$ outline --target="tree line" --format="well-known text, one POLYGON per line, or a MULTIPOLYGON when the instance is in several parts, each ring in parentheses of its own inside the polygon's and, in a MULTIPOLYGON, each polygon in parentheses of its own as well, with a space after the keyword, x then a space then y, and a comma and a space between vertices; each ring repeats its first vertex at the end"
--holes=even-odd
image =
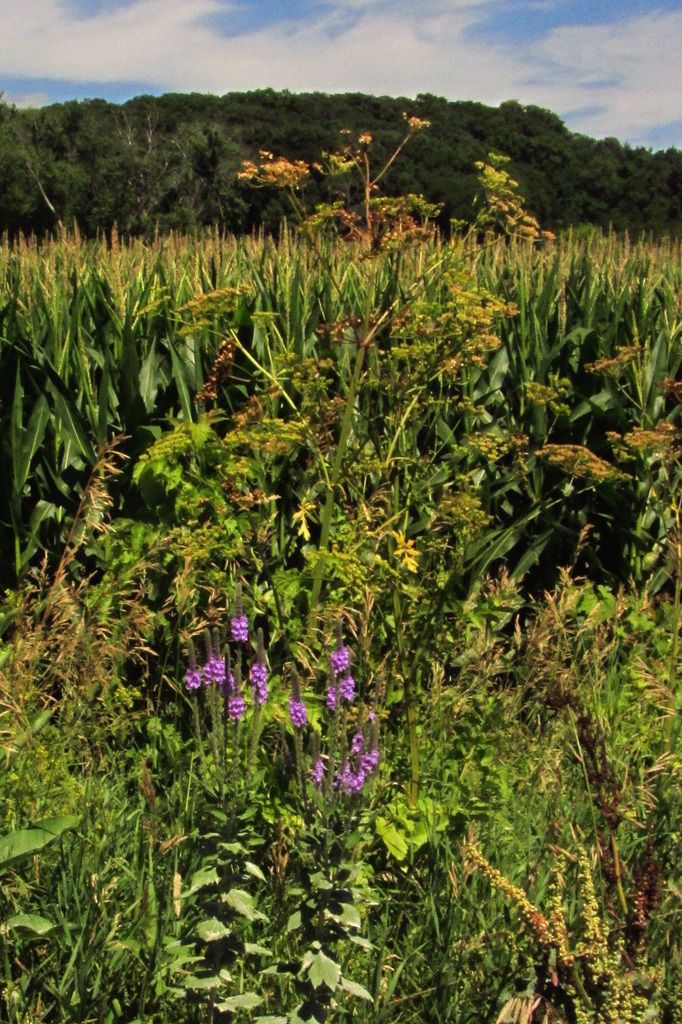
MULTIPOLYGON (((654 152, 609 138, 599 141, 569 131, 558 116, 547 110, 510 101, 494 108, 473 102, 453 102, 426 93, 413 100, 355 94, 296 94, 267 90, 223 95, 177 94, 138 97, 120 105, 99 99, 58 103, 43 108, 23 110, 0 104, 0 232, 44 234, 75 222, 86 236, 109 231, 115 226, 123 234, 149 234, 159 230, 191 231, 211 225, 239 233, 261 228, 274 233, 289 211, 285 197, 274 190, 254 190, 236 179, 242 161, 256 158, 260 150, 311 162, 340 145, 342 131, 372 133, 377 160, 390 153, 403 129, 403 112, 431 121, 431 128, 414 140, 385 178, 386 194, 422 193, 428 201, 442 204, 441 225, 470 218, 477 185, 475 164, 493 150, 509 155, 511 172, 520 182, 529 209, 547 229, 586 225, 657 234, 682 235, 682 152, 676 149, 654 152)), ((313 175, 308 187, 310 203, 328 201, 327 186, 313 175)))

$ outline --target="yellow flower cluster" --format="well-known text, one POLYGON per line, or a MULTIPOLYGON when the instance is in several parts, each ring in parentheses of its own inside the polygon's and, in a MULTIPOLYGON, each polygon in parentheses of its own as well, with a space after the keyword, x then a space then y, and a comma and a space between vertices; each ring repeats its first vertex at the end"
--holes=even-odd
POLYGON ((237 175, 237 179, 256 187, 273 187, 299 190, 310 176, 310 165, 301 160, 291 160, 282 156, 276 157, 268 151, 260 151, 261 162, 257 164, 251 161, 243 161, 241 170, 237 175))
POLYGON ((589 449, 581 445, 569 444, 548 444, 536 452, 537 456, 546 460, 552 465, 556 466, 572 476, 592 481, 596 483, 603 482, 617 483, 626 479, 627 475, 599 457, 589 449))

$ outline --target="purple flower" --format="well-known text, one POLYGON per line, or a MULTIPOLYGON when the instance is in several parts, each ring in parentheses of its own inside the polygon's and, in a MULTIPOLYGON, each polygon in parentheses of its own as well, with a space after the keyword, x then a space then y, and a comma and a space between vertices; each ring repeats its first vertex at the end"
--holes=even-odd
POLYGON ((339 693, 341 700, 347 703, 352 703, 355 696, 355 680, 349 672, 342 677, 339 683, 339 693))
POLYGON ((351 753, 356 754, 362 754, 365 746, 365 739, 362 732, 360 731, 355 733, 351 742, 351 753))
POLYGON ((185 676, 185 682, 188 690, 195 690, 201 687, 202 681, 201 671, 195 666, 189 668, 185 676))
POLYGON ((234 691, 229 696, 227 704, 227 710, 229 718, 235 721, 239 721, 244 715, 246 707, 244 698, 241 692, 234 691))
POLYGON ((231 619, 230 624, 231 638, 234 643, 247 643, 249 636, 249 627, 247 617, 242 613, 234 615, 231 619))
POLYGON ((223 658, 215 655, 211 655, 206 662, 203 670, 205 685, 208 686, 212 684, 216 684, 222 687, 226 686, 226 673, 225 662, 223 658))
POLYGON ((352 675, 348 674, 337 680, 329 684, 326 697, 326 706, 328 710, 335 711, 337 707, 337 698, 340 703, 352 703, 355 696, 355 682, 352 675))
POLYGON ((307 722, 307 710, 305 704, 299 694, 293 693, 289 702, 289 715, 293 726, 297 729, 302 728, 307 722))
POLYGON ((267 667, 263 662, 257 661, 251 666, 250 673, 250 680, 253 691, 254 701, 261 706, 266 703, 268 698, 267 675, 267 667))
POLYGON ((378 768, 380 756, 378 748, 375 747, 367 752, 362 754, 361 759, 362 768, 367 776, 373 774, 378 768))
POLYGON ((310 771, 310 780, 316 788, 321 788, 324 776, 325 767, 321 757, 318 756, 314 762, 310 771))
POLYGON ((351 766, 350 761, 346 760, 342 768, 335 779, 334 785, 345 793, 351 795, 359 793, 362 789, 365 783, 365 773, 361 765, 356 767, 351 766))
POLYGON ((350 667, 350 653, 339 638, 337 646, 331 655, 330 660, 332 671, 338 675, 348 671, 350 667))

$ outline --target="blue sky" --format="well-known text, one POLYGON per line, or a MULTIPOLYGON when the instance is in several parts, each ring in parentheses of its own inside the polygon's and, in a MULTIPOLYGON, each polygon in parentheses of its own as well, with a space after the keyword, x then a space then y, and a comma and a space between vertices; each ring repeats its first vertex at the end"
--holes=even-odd
POLYGON ((653 148, 682 147, 682 0, 420 0, 88 0, 0 0, 0 86, 7 100, 22 105, 40 105, 58 100, 100 97, 119 102, 137 94, 172 91, 217 93, 267 87, 326 92, 357 91, 410 97, 426 91, 452 99, 471 99, 495 105, 509 98, 546 107, 561 115, 571 129, 653 148))

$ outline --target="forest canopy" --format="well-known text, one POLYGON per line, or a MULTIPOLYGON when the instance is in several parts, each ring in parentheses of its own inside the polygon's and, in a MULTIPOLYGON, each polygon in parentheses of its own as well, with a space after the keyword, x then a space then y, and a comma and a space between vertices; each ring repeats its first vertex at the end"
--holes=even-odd
MULTIPOLYGON (((431 121, 431 128, 413 141, 383 182, 388 195, 419 192, 430 202, 442 204, 440 226, 446 229, 452 219, 470 219, 477 183, 475 164, 493 150, 510 155, 510 171, 519 181, 530 211, 549 229, 588 225, 661 235, 682 234, 682 151, 634 148, 610 138, 599 141, 569 131, 558 116, 547 110, 510 101, 494 108, 473 102, 454 102, 427 94, 410 99, 351 94, 295 94, 268 90, 224 95, 176 94, 138 97, 120 105, 98 99, 60 103, 35 110, 0 104, 0 232, 43 234, 74 222, 88 237, 116 226, 123 234, 150 234, 158 230, 190 231, 211 225, 240 234, 260 227, 274 233, 289 211, 285 197, 273 190, 255 190, 236 180, 240 165, 263 150, 311 162, 339 146, 341 130, 372 133, 377 159, 389 154, 402 134, 404 113, 431 121)), ((326 184, 313 178, 308 188, 310 203, 327 201, 326 184)))

